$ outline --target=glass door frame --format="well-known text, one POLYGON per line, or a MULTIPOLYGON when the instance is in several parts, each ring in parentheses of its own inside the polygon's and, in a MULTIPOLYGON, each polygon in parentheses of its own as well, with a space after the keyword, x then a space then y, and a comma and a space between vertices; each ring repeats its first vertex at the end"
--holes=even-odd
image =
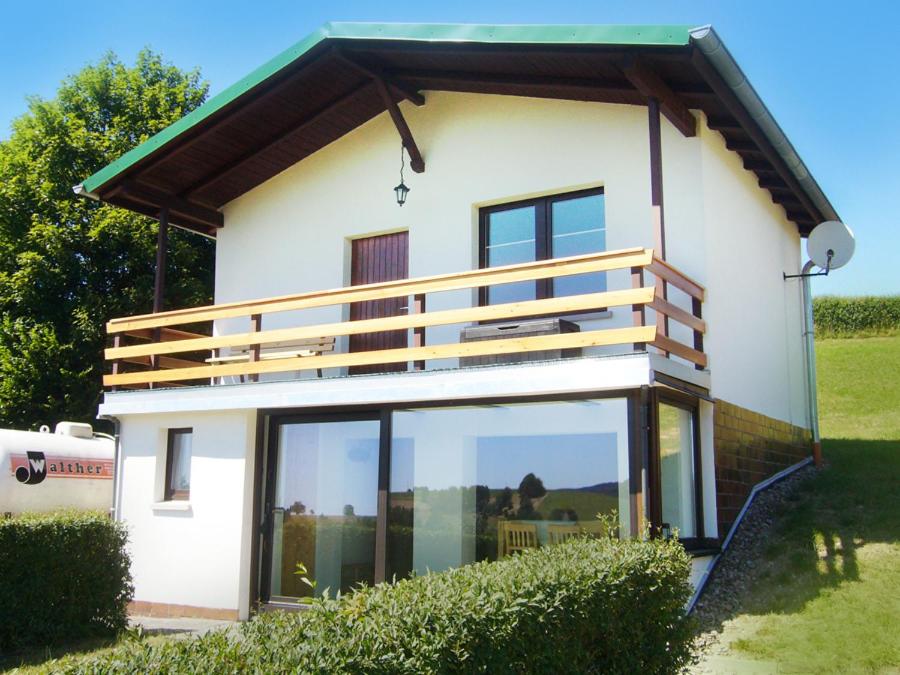
POLYGON ((659 406, 663 404, 679 408, 691 414, 692 435, 695 526, 695 537, 679 539, 686 549, 700 548, 706 546, 703 509, 702 460, 699 406, 699 399, 675 390, 656 386, 650 389, 650 398, 649 413, 650 417, 649 452, 647 471, 648 481, 648 517, 651 537, 662 536, 662 489, 661 478, 662 474, 660 441, 659 406))
POLYGON ((629 455, 632 526, 626 536, 637 536, 647 487, 641 477, 645 467, 645 445, 640 424, 642 405, 640 388, 627 388, 519 396, 499 396, 395 402, 349 406, 325 406, 303 412, 294 409, 264 408, 257 411, 259 417, 255 497, 253 522, 258 524, 258 536, 254 536, 255 546, 251 551, 251 580, 250 598, 251 606, 298 610, 303 608, 298 604, 270 600, 272 548, 275 521, 272 517, 277 461, 279 426, 293 423, 317 423, 348 421, 380 421, 374 576, 375 583, 386 582, 387 548, 387 533, 391 468, 392 416, 397 409, 573 401, 588 399, 623 398, 628 402, 629 455))
POLYGON ((277 482, 278 451, 281 427, 286 425, 367 421, 380 421, 376 524, 374 560, 374 583, 384 582, 385 570, 385 548, 388 505, 387 501, 390 472, 391 410, 379 410, 363 410, 352 412, 283 414, 269 416, 267 420, 267 442, 264 450, 265 466, 263 473, 261 537, 259 584, 259 603, 273 606, 294 607, 281 596, 271 598, 272 572, 272 560, 274 548, 275 520, 273 507, 277 482))

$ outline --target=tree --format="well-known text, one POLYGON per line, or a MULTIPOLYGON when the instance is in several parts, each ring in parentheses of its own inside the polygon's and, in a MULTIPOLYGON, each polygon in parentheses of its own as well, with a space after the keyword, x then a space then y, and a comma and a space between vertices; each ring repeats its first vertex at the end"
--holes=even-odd
MULTIPOLYGON (((183 72, 149 50, 143 50, 130 68, 110 54, 63 81, 54 100, 29 99, 27 112, 13 122, 11 138, 0 143, 0 426, 31 427, 64 419, 94 422, 101 391, 105 322, 112 317, 151 311, 157 224, 152 219, 73 195, 72 186, 203 103, 209 89, 197 71, 183 72)), ((189 306, 211 302, 214 253, 212 241, 175 229, 170 234, 166 297, 168 306, 189 306)))
POLYGON ((529 497, 533 499, 543 497, 547 491, 541 479, 536 477, 534 473, 529 473, 521 480, 518 490, 521 495, 529 497))

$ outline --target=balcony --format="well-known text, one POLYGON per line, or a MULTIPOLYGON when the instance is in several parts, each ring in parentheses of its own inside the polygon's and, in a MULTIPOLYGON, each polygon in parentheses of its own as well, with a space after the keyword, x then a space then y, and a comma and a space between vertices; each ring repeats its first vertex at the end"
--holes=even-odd
POLYGON ((104 385, 114 390, 212 385, 232 379, 255 381, 262 375, 338 369, 341 374, 354 367, 383 366, 387 370, 424 370, 429 362, 468 358, 602 347, 617 353, 653 350, 701 369, 708 367, 702 341, 707 326, 702 318, 703 287, 643 247, 456 273, 185 309, 111 320, 106 326, 114 344, 104 352, 112 373, 104 376, 104 385), (428 311, 428 298, 436 293, 597 272, 616 272, 607 278, 630 281, 630 287, 562 297, 428 311), (593 311, 620 308, 631 308, 629 325, 562 334, 506 338, 480 342, 428 343, 428 328, 443 326, 580 314, 593 311), (392 298, 406 298, 409 313, 390 317, 309 325, 299 320, 295 326, 263 329, 264 316, 287 311, 293 317, 303 310, 392 298), (384 331, 412 331, 412 346, 381 350, 325 353, 343 336, 377 333, 384 331), (230 326, 245 318, 250 330, 213 335, 213 323, 228 320, 230 326), (272 349, 288 344, 307 348, 281 352, 272 349))

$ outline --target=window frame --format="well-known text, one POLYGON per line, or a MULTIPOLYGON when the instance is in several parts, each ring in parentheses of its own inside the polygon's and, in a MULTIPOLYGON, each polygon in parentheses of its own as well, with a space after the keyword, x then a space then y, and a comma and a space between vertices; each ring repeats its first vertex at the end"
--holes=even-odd
POLYGON ((191 436, 191 459, 193 452, 193 427, 182 427, 180 428, 171 428, 167 430, 166 460, 164 489, 163 494, 164 501, 188 501, 190 498, 190 484, 187 490, 177 490, 172 487, 172 482, 174 466, 174 441, 176 436, 186 434, 191 436))
MULTIPOLYGON (((491 214, 532 206, 535 208, 535 261, 548 260, 552 259, 552 207, 554 203, 592 196, 605 195, 604 187, 595 187, 575 191, 558 193, 482 207, 479 211, 478 269, 488 269, 488 249, 487 245, 489 222, 491 214)), ((535 299, 553 298, 553 278, 535 280, 535 299)), ((478 289, 478 306, 488 306, 489 286, 483 286, 478 289)), ((606 308, 597 308, 599 312, 606 308)))
POLYGON ((692 428, 695 536, 679 540, 688 551, 715 547, 717 543, 705 538, 704 522, 702 466, 702 454, 700 428, 699 399, 674 390, 652 387, 650 404, 651 426, 648 466, 648 518, 651 528, 651 536, 662 536, 662 510, 661 459, 659 413, 659 405, 663 404, 679 408, 690 412, 692 428))

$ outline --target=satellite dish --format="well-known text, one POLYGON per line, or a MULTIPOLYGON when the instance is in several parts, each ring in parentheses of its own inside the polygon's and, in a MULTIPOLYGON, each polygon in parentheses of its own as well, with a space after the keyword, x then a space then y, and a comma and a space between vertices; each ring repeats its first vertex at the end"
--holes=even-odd
POLYGON ((852 257, 855 249, 855 241, 852 231, 844 223, 832 220, 821 223, 812 230, 807 239, 807 252, 809 257, 815 265, 824 270, 833 270, 842 267, 848 263, 852 257))

